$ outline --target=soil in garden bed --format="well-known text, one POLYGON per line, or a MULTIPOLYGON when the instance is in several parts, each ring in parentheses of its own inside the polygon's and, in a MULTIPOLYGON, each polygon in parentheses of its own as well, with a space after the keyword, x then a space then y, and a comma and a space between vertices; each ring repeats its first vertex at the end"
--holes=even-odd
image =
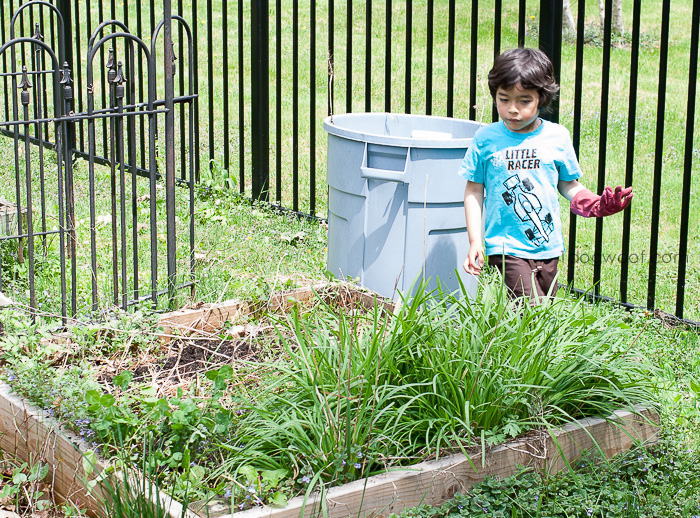
MULTIPOLYGON (((194 382, 197 376, 226 364, 232 365, 236 369, 244 363, 266 363, 284 355, 278 333, 292 332, 276 325, 265 315, 269 312, 280 315, 290 310, 293 303, 279 303, 275 308, 265 304, 252 310, 252 320, 242 325, 234 325, 216 334, 206 333, 179 338, 170 342, 165 346, 145 354, 136 350, 104 367, 97 376, 97 380, 111 388, 114 376, 126 370, 131 371, 134 383, 150 383, 168 391, 178 386, 184 388, 194 382)), ((372 295, 362 299, 359 294, 346 288, 323 287, 306 300, 298 301, 302 312, 313 312, 321 303, 349 314, 356 312, 365 313, 369 305, 375 303, 372 295)))
MULTIPOLYGON (((164 357, 154 358, 144 363, 144 359, 140 360, 137 366, 132 365, 126 368, 133 374, 133 381, 141 383, 152 383, 160 386, 190 384, 198 374, 203 374, 224 364, 234 364, 240 362, 262 362, 269 358, 272 352, 268 346, 264 351, 260 345, 249 340, 235 339, 185 338, 169 343, 164 357)), ((103 372, 99 377, 99 381, 109 386, 113 385, 114 374, 103 372)))
POLYGON ((204 339, 189 339, 176 342, 170 349, 170 354, 161 361, 137 367, 133 372, 135 382, 156 381, 175 378, 179 381, 189 380, 198 374, 215 368, 225 363, 231 363, 231 361, 250 361, 255 362, 262 361, 258 351, 251 343, 239 340, 227 340, 215 341, 204 339))

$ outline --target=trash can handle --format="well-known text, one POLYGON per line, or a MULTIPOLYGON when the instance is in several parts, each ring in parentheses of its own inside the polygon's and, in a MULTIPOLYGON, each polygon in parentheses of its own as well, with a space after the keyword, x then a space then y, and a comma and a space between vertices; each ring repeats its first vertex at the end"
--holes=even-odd
POLYGON ((410 148, 396 148, 392 146, 379 146, 373 143, 373 147, 383 149, 399 149, 406 151, 406 157, 401 170, 395 169, 389 169, 369 167, 369 158, 368 153, 372 152, 368 148, 368 143, 365 142, 364 156, 361 168, 361 177, 364 178, 405 183, 409 183, 410 177, 410 148))

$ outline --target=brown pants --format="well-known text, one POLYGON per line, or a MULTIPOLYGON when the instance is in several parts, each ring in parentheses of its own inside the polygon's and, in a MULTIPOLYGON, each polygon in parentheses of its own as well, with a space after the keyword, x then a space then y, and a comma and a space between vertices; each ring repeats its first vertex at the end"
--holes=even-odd
POLYGON ((534 301, 536 296, 539 298, 557 294, 555 282, 558 264, 558 258, 539 260, 524 259, 508 255, 502 256, 488 256, 489 265, 496 267, 504 278, 504 282, 508 288, 513 298, 528 297, 534 301))

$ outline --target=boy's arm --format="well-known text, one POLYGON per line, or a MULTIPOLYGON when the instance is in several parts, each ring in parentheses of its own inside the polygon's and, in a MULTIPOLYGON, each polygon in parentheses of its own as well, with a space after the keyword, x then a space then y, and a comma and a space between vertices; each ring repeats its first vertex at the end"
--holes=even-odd
POLYGON ((463 265, 466 272, 475 275, 479 275, 484 262, 484 251, 482 237, 482 212, 484 192, 484 185, 479 183, 468 181, 465 189, 464 202, 466 221, 470 245, 468 256, 463 265))
POLYGON ((571 181, 559 181, 558 186, 559 192, 566 198, 571 201, 571 210, 573 213, 583 217, 602 217, 612 215, 625 209, 631 202, 633 196, 632 187, 622 188, 622 186, 617 186, 614 191, 610 186, 606 187, 601 197, 587 189, 576 180, 571 181))
POLYGON ((565 181, 560 180, 558 183, 558 189, 561 195, 571 202, 574 196, 586 188, 577 180, 565 181))

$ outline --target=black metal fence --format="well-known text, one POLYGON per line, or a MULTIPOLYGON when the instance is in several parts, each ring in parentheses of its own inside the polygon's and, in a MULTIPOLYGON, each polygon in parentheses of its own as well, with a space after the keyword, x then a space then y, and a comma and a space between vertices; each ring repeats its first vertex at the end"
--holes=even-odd
MULTIPOLYGON (((0 102, 0 130, 14 141, 14 153, 5 151, 0 166, 3 227, 0 237, 0 286, 16 303, 25 304, 33 311, 59 312, 64 321, 115 306, 126 307, 147 299, 157 306, 162 294, 172 301, 177 287, 192 286, 194 270, 194 102, 196 95, 192 73, 180 83, 179 96, 168 82, 175 72, 173 45, 165 45, 165 22, 156 23, 150 43, 130 33, 126 23, 106 19, 93 28, 82 57, 74 61, 66 50, 72 46, 64 36, 74 34, 66 22, 72 17, 47 1, 32 1, 8 6, 13 12, 8 28, 3 18, 3 36, 8 35, 0 50, 4 87, 0 102), (179 116, 179 140, 175 135, 175 116, 179 116), (186 188, 176 192, 176 175, 186 188), (157 142, 158 134, 165 135, 165 142, 157 142), (73 71, 81 80, 74 82, 73 71), (180 151, 175 159, 176 142, 180 151)), ((189 71, 195 67, 190 27, 176 15, 172 21, 188 37, 177 40, 185 50, 179 56, 189 71)))
MULTIPOLYGON (((562 85, 560 103, 552 117, 569 128, 585 172, 584 184, 600 192, 606 184, 634 184, 636 201, 622 216, 591 222, 571 217, 567 220, 569 243, 561 281, 597 296, 651 309, 658 308, 682 318, 700 319, 700 266, 693 262, 700 245, 691 230, 698 225, 697 182, 698 137, 695 132, 699 0, 624 1, 626 33, 618 34, 612 28, 612 0, 606 0, 604 21, 601 25, 596 1, 575 1, 577 28, 574 35, 562 30, 562 0, 495 0, 491 2, 444 0, 324 0, 193 0, 185 5, 181 0, 172 9, 192 26, 193 62, 203 65, 192 67, 193 95, 194 163, 190 170, 213 181, 235 182, 240 193, 310 216, 326 217, 325 138, 320 121, 331 112, 374 111, 421 113, 491 121, 496 115, 484 81, 493 59, 501 50, 521 45, 542 47, 552 57, 562 85)), ((83 59, 87 36, 101 20, 121 17, 140 39, 154 31, 162 4, 123 0, 120 4, 89 0, 80 3, 58 0, 74 22, 73 56, 79 64, 83 59)), ((182 49, 176 44, 177 72, 182 100, 188 96, 182 49)), ((87 154, 85 129, 78 125, 75 148, 87 154)), ((85 93, 76 92, 76 108, 84 111, 85 93)), ((139 93, 144 75, 138 74, 139 93)))

